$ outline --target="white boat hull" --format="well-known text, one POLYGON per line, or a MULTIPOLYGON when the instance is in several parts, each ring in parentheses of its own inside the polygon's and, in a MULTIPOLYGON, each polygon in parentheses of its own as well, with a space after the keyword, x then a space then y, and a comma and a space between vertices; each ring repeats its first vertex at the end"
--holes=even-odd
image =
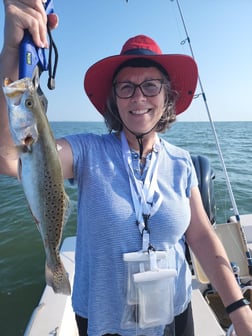
MULTIPOLYGON (((24 336, 36 336, 40 335, 47 336, 45 335, 70 336, 78 336, 74 313, 72 309, 71 301, 71 297, 69 296, 54 293, 51 287, 46 286, 41 298, 38 306, 35 308, 25 332, 24 336)), ((75 237, 69 237, 64 240, 61 250, 61 259, 69 275, 70 284, 72 288, 74 274, 75 254, 75 237)))

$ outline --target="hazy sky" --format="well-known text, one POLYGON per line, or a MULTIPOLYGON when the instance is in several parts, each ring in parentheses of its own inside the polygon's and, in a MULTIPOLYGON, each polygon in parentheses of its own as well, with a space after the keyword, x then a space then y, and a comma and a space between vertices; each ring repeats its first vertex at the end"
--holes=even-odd
MULTIPOLYGON (((176 1, 164 0, 100 0, 85 1, 81 0, 67 1, 54 0, 54 7, 60 18, 60 26, 52 33, 59 50, 59 63, 55 91, 49 92, 43 81, 43 89, 49 101, 48 115, 50 120, 60 120, 97 121, 102 120, 83 92, 83 76, 88 67, 102 58, 119 53, 123 44, 128 38, 138 34, 144 34, 148 35, 156 40, 164 53, 180 53, 191 54, 187 43, 183 45, 179 43, 186 38, 177 7, 176 1)), ((252 120, 252 25, 252 0, 180 0, 180 3, 203 85, 213 120, 252 120)), ((208 119, 202 98, 195 99, 189 109, 178 118, 184 121, 199 121, 208 119)), ((3 26, 3 4, 1 0, 0 11, 0 45, 2 44, 3 26)), ((48 77, 43 73, 43 80, 48 77)))

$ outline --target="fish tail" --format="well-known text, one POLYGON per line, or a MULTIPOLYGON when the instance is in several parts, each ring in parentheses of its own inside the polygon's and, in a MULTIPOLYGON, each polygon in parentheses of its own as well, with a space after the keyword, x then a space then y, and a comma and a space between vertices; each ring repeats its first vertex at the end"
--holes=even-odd
POLYGON ((46 280, 47 285, 51 286, 53 289, 55 293, 70 295, 71 293, 71 288, 67 273, 61 261, 59 261, 54 267, 50 267, 46 262, 45 270, 46 280))

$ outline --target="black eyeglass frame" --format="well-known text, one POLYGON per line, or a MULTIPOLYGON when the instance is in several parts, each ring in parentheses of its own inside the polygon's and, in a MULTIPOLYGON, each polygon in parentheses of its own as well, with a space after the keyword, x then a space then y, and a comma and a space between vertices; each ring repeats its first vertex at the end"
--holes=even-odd
POLYGON ((142 94, 146 97, 153 97, 157 96, 161 92, 163 85, 168 84, 166 83, 165 83, 163 79, 157 78, 153 78, 155 79, 151 79, 145 80, 139 84, 136 84, 132 82, 128 81, 118 82, 114 82, 113 85, 114 92, 117 97, 121 99, 127 99, 132 98, 135 94, 137 88, 139 88, 142 94), (120 96, 120 94, 118 94, 117 88, 119 84, 126 84, 131 85, 133 90, 131 94, 124 97, 125 96, 120 96), (158 89, 158 91, 152 94, 146 93, 145 89, 147 88, 141 85, 148 83, 148 82, 152 82, 154 81, 158 82, 160 86, 158 89))

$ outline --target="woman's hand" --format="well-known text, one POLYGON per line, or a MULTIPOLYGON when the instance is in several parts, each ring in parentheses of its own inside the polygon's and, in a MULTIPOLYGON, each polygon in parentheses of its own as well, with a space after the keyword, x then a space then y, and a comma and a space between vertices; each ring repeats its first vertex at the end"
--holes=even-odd
POLYGON ((45 12, 44 5, 42 0, 4 0, 5 12, 5 20, 4 43, 4 47, 8 49, 17 49, 23 37, 25 29, 28 29, 33 38, 35 45, 39 47, 48 47, 47 34, 47 19, 50 27, 52 29, 56 27, 58 23, 58 18, 56 14, 51 14, 47 16, 45 12))

